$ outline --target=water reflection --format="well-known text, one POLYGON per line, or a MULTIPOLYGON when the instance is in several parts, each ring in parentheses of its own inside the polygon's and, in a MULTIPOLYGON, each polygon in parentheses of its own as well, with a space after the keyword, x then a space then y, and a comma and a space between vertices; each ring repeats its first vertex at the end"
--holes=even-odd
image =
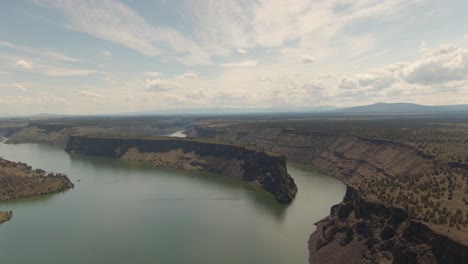
MULTIPOLYGON (((88 168, 90 172, 97 173, 106 170, 113 174, 112 180, 113 184, 132 176, 137 173, 139 177, 157 177, 169 180, 175 176, 185 181, 189 181, 193 184, 198 185, 204 185, 212 189, 229 189, 234 191, 232 192, 212 195, 208 194, 201 194, 200 196, 188 197, 185 195, 165 197, 146 198, 145 202, 151 201, 156 202, 169 201, 174 202, 179 201, 213 201, 237 203, 241 200, 247 198, 254 202, 257 209, 274 217, 279 221, 283 219, 289 206, 278 204, 272 194, 253 186, 248 183, 228 178, 220 175, 204 172, 186 172, 174 169, 166 168, 159 168, 145 162, 135 161, 121 160, 110 158, 88 156, 72 153, 74 154, 68 154, 73 167, 88 168)), ((84 181, 81 178, 78 185, 84 181)))
POLYGON ((272 195, 249 184, 218 175, 206 174, 194 174, 175 170, 156 168, 146 163, 67 154, 60 148, 34 144, 6 145, 0 143, 0 155, 7 159, 26 162, 36 168, 67 173, 75 185, 74 189, 62 193, 2 203, 2 210, 14 210, 14 220, 0 226, 0 255, 3 263, 151 263, 199 263, 307 263, 307 241, 314 228, 313 223, 328 215, 331 206, 343 198, 345 187, 338 181, 297 165, 288 165, 289 172, 297 183, 299 191, 293 203, 288 206, 278 204, 272 195), (61 254, 49 254, 57 251, 61 254))

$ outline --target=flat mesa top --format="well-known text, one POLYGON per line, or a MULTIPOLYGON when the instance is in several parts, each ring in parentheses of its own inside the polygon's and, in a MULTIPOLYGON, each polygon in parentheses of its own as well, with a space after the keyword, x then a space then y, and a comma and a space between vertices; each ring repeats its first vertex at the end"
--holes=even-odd
POLYGON ((111 139, 134 140, 138 140, 161 141, 171 141, 190 142, 194 142, 207 144, 218 145, 222 145, 240 148, 257 152, 265 153, 271 156, 279 157, 282 156, 277 154, 268 152, 251 144, 240 144, 234 143, 230 141, 217 139, 213 138, 203 138, 183 137, 185 138, 180 137, 160 136, 144 136, 110 135, 104 135, 71 135, 70 137, 86 138, 93 139, 93 138, 100 139, 111 139))

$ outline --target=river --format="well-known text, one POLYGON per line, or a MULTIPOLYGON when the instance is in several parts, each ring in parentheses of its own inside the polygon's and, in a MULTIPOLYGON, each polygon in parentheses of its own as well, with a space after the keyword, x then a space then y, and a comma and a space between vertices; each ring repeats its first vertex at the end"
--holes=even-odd
POLYGON ((0 143, 0 156, 6 159, 25 162, 36 168, 67 173, 76 187, 63 193, 0 203, 0 210, 13 210, 13 220, 0 225, 0 263, 7 263, 205 263, 307 263, 308 254, 307 243, 309 236, 315 229, 314 223, 329 214, 330 207, 342 200, 346 187, 339 181, 304 166, 288 165, 289 172, 296 181, 299 191, 293 203, 288 206, 277 204, 272 195, 242 182, 231 180, 219 175, 195 174, 174 170, 154 168, 142 163, 78 155, 70 155, 59 148, 37 144, 8 145, 0 143))

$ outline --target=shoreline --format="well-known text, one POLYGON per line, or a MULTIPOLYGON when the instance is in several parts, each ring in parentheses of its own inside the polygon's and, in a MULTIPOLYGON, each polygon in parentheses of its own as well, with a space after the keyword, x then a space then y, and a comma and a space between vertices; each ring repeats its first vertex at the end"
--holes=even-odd
MULTIPOLYGON (((34 169, 26 163, 19 162, 15 162, 0 158, 0 202, 38 196, 65 191, 74 187, 73 183, 69 179, 67 175, 59 173, 47 172, 41 169, 34 169)), ((2 211, 0 214, 0 223, 6 222, 12 218, 12 211, 2 211)))
POLYGON ((78 153, 90 156, 97 156, 108 157, 126 160, 134 160, 145 161, 157 167, 166 167, 180 169, 186 171, 204 171, 223 175, 232 178, 245 181, 274 195, 278 203, 287 204, 292 202, 297 192, 297 188, 292 177, 287 173, 286 160, 284 156, 275 155, 231 144, 224 144, 215 140, 186 138, 161 137, 153 137, 133 138, 114 136, 70 136, 65 152, 78 153))

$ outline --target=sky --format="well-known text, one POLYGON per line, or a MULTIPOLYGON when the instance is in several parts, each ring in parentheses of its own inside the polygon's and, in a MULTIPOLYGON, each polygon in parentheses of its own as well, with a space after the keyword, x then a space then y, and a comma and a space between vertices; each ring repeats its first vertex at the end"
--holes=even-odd
POLYGON ((324 106, 346 107, 381 102, 406 102, 430 105, 468 104, 468 0, 329 0, 325 1, 305 0, 161 0, 157 1, 105 0, 8 0, 0 2, 0 113, 30 114, 39 113, 78 114, 99 114, 201 108, 301 108, 324 106))

